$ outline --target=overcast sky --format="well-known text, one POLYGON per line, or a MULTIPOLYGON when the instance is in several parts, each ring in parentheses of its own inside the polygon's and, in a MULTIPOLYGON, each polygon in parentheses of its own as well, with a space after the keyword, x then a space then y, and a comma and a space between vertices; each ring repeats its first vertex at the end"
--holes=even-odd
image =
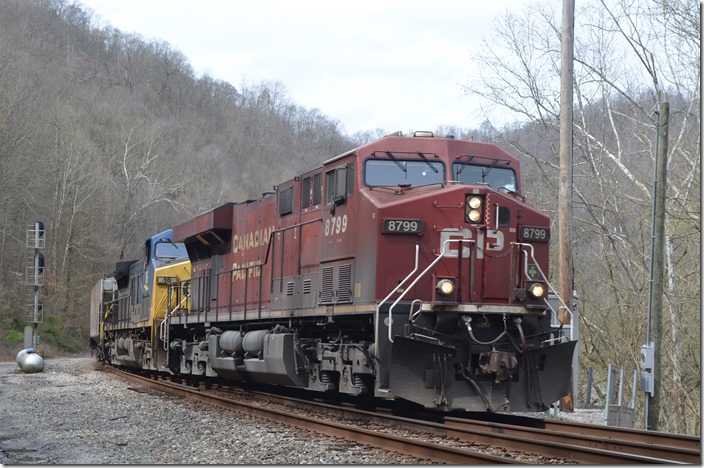
POLYGON ((308 109, 317 108, 331 119, 340 121, 347 134, 379 128, 387 131, 434 130, 442 124, 475 129, 483 120, 477 111, 477 101, 463 94, 462 85, 468 82, 472 67, 471 52, 479 48, 483 39, 491 40, 494 20, 516 0, 424 0, 285 1, 249 0, 79 0, 98 17, 100 26, 111 25, 126 33, 137 33, 147 40, 164 40, 186 56, 198 75, 205 73, 238 87, 243 82, 279 81, 284 84, 292 101, 308 109))

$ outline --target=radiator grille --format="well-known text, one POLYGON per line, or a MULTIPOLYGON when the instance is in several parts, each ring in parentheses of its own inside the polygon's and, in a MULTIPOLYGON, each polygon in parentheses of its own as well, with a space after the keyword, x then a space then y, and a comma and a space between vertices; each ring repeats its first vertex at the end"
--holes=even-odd
POLYGON ((307 177, 302 180, 301 197, 301 208, 304 209, 311 207, 311 177, 307 177))
POLYGON ((319 173, 314 175, 313 182, 313 197, 312 204, 315 205, 319 205, 322 200, 322 174, 319 173))

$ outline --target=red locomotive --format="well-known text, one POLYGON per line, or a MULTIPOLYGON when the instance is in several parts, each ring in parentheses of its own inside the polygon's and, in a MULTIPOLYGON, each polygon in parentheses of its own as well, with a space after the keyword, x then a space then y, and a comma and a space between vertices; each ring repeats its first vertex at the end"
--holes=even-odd
POLYGON ((461 409, 472 411, 542 411, 567 393, 575 341, 568 341, 547 302, 550 225, 549 217, 527 204, 521 194, 519 161, 494 145, 435 136, 425 131, 410 137, 393 134, 323 162, 322 166, 281 184, 260 199, 222 205, 172 229, 174 242, 184 242, 193 268, 189 284, 174 285, 173 294, 190 294, 190 308, 168 312, 165 361, 172 372, 305 388, 317 391, 402 399, 440 410, 461 409))

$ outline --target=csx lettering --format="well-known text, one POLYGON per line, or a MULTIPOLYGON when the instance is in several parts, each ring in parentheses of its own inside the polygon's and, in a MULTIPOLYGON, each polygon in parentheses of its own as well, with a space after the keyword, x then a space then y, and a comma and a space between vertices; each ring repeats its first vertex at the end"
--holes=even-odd
POLYGON ((265 228, 241 235, 235 234, 232 241, 233 249, 233 253, 265 245, 269 243, 270 235, 274 228, 272 225, 271 227, 265 228))
POLYGON ((337 234, 343 233, 346 231, 348 222, 347 215, 342 215, 344 216, 333 217, 330 219, 326 220, 325 227, 325 236, 331 236, 337 234))

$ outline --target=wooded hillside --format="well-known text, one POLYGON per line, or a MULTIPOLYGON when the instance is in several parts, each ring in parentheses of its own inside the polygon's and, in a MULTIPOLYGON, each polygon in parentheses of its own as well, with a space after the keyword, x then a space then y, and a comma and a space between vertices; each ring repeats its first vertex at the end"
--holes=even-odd
POLYGON ((8 339, 7 331, 22 331, 30 296, 20 282, 32 254, 24 246, 26 226, 42 219, 47 231, 44 339, 58 347, 71 350, 86 346, 88 291, 112 261, 136 257, 145 238, 227 201, 259 197, 275 184, 311 168, 323 160, 356 146, 351 139, 340 133, 337 122, 319 112, 291 103, 282 83, 243 84, 238 87, 206 76, 196 76, 186 57, 166 43, 153 42, 109 28, 98 29, 80 4, 59 0, 38 1, 4 0, 0 2, 0 179, 0 275, 3 341, 8 339))
MULTIPOLYGON (((374 129, 352 136, 343 134, 335 119, 290 101, 284 83, 272 82, 232 84, 194 73, 187 57, 164 42, 151 41, 108 27, 98 27, 82 5, 65 0, 0 0, 0 333, 0 356, 13 357, 19 349, 32 293, 22 282, 33 253, 24 247, 26 226, 42 219, 47 229, 46 263, 45 320, 40 329, 43 343, 53 351, 81 352, 87 345, 90 289, 112 261, 135 258, 145 238, 223 203, 258 197, 278 183, 373 138, 398 129, 374 129)), ((698 435, 700 422, 701 341, 700 18, 698 8, 686 0, 591 0, 578 3, 576 24, 574 137, 575 279, 581 320, 580 365, 584 377, 588 366, 595 367, 595 399, 603 405, 607 365, 624 366, 628 374, 640 364, 639 351, 646 337, 651 231, 650 226, 657 104, 666 101, 671 105, 667 204, 666 277, 663 348, 663 429, 698 435)), ((468 78, 467 92, 480 95, 488 108, 502 109, 517 120, 510 125, 493 123, 490 112, 480 129, 438 128, 440 132, 497 143, 522 160, 528 201, 551 214, 556 233, 558 183, 560 0, 545 0, 503 16, 482 51, 473 51, 477 74, 468 78)), ((583 381, 578 400, 585 398, 583 381)))

